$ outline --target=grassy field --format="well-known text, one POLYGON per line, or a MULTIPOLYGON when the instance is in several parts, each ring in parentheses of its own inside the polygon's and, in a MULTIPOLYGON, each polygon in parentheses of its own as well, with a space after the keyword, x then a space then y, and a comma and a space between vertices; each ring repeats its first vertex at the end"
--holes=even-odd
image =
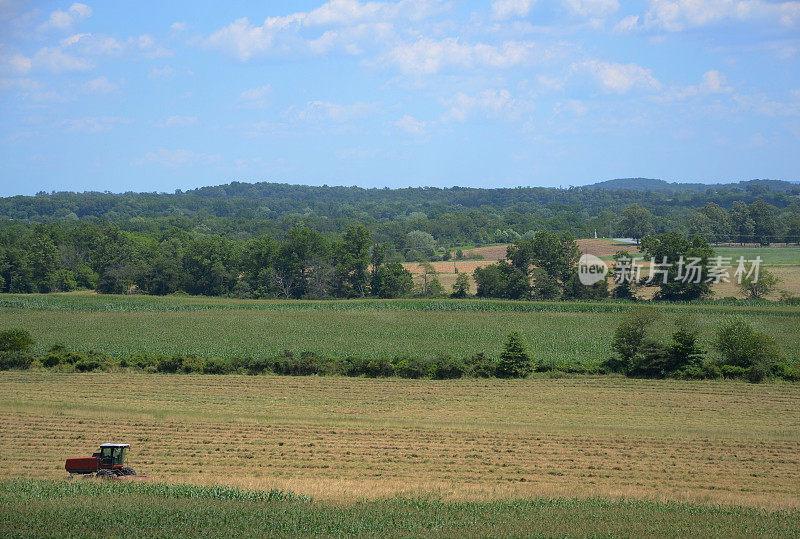
POLYGON ((745 508, 726 508, 640 501, 613 501, 598 499, 540 499, 487 502, 444 502, 431 498, 372 500, 341 505, 297 500, 270 500, 231 499, 199 488, 166 488, 161 485, 79 483, 32 481, 0 481, 0 536, 127 536, 135 531, 135 535, 224 537, 261 536, 329 536, 415 536, 435 534, 445 536, 519 536, 523 535, 578 536, 599 535, 643 537, 774 536, 796 537, 800 532, 800 513, 793 511, 769 512, 745 508))
POLYGON ((435 495, 446 500, 483 501, 551 497, 666 500, 741 505, 772 509, 800 508, 800 385, 784 383, 755 385, 729 381, 702 382, 633 380, 614 377, 583 377, 559 379, 429 381, 303 377, 176 375, 117 373, 87 374, 11 371, 0 374, 0 478, 64 478, 64 457, 90 455, 102 441, 126 441, 134 446, 130 464, 156 481, 229 486, 259 490, 284 489, 334 504, 399 495, 410 497, 435 495))
MULTIPOLYGON (((498 355, 509 330, 524 332, 534 358, 541 361, 598 363, 608 356, 613 331, 624 312, 637 307, 629 303, 539 302, 428 300, 297 301, 262 301, 183 297, 108 296, 83 294, 79 295, 0 295, 0 328, 21 327, 29 330, 37 342, 36 351, 43 352, 57 342, 79 351, 94 349, 116 357, 136 353, 191 353, 206 357, 263 356, 290 350, 340 358, 350 355, 369 357, 423 356, 444 353, 462 357, 480 352, 498 355)), ((797 361, 800 348, 800 306, 699 304, 658 306, 664 317, 658 329, 666 334, 673 331, 673 319, 693 315, 703 327, 704 347, 709 348, 714 329, 725 315, 745 314, 755 327, 774 336, 788 359, 797 361)))

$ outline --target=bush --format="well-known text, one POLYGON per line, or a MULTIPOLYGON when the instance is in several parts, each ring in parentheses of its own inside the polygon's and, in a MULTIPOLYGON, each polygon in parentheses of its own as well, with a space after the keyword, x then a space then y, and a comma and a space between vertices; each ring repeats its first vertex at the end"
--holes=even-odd
POLYGON ((673 334, 671 343, 668 349, 668 359, 665 371, 665 374, 670 374, 686 370, 691 367, 698 367, 702 371, 701 366, 703 362, 704 352, 698 343, 699 337, 699 329, 695 321, 691 319, 679 319, 677 322, 677 329, 673 334))
POLYGON ((454 379, 461 378, 467 369, 463 362, 449 355, 439 355, 432 361, 430 369, 430 374, 433 379, 454 379))
POLYGON ((88 359, 83 354, 71 352, 62 344, 54 344, 49 350, 47 354, 40 359, 44 367, 54 367, 60 364, 63 365, 74 365, 83 360, 88 359))
POLYGON ((772 337, 764 333, 756 331, 747 320, 740 316, 735 316, 728 319, 718 328, 714 347, 722 354, 726 364, 747 369, 755 368, 752 374, 753 379, 759 378, 765 373, 770 372, 773 365, 781 359, 781 355, 776 343, 772 337))
POLYGON ((431 363, 429 359, 425 358, 420 358, 410 357, 408 358, 403 358, 396 361, 395 371, 397 375, 402 378, 415 379, 426 378, 430 376, 431 363))
POLYGON ((649 339, 645 339, 639 346, 636 355, 631 359, 625 372, 629 376, 635 377, 656 378, 662 378, 666 375, 668 367, 670 354, 668 349, 659 343, 649 339))
POLYGON ((743 368, 738 366, 724 364, 720 366, 720 371, 723 377, 728 378, 744 378, 747 371, 743 368))
POLYGON ((32 363, 34 359, 32 355, 26 352, 16 351, 0 351, 0 370, 21 369, 28 369, 32 363))
POLYGON ((490 378, 495 376, 496 372, 496 363, 490 358, 483 353, 479 353, 470 357, 466 362, 466 374, 471 377, 480 378, 490 378))
POLYGON ((215 358, 205 359, 202 373, 207 374, 230 374, 236 371, 232 359, 215 358))
POLYGON ((81 372, 89 372, 100 368, 102 365, 101 361, 96 357, 86 357, 77 361, 74 365, 76 371, 81 372))
POLYGON ((205 363, 204 359, 198 356, 194 355, 187 355, 181 357, 180 371, 186 373, 200 373, 204 372, 205 367, 205 363))
POLYGON ((365 363, 364 374, 370 377, 389 377, 395 375, 395 368, 392 362, 386 358, 380 358, 376 359, 372 359, 365 363))
POLYGON ((502 354, 496 368, 496 376, 504 378, 521 378, 527 376, 532 370, 532 363, 527 351, 523 336, 518 332, 514 331, 509 334, 502 354))
POLYGON ((792 365, 785 362, 780 362, 774 365, 774 374, 778 377, 785 380, 795 382, 800 381, 800 365, 796 364, 792 365))
POLYGON ((360 376, 366 374, 367 370, 368 361, 362 358, 350 356, 338 361, 335 367, 335 372, 341 375, 353 377, 360 376))
POLYGON ((176 373, 181 368, 182 364, 182 356, 178 355, 174 355, 172 356, 160 356, 157 361, 156 366, 156 371, 164 373, 176 373))
POLYGON ((27 352, 35 343, 28 331, 24 329, 9 329, 0 332, 0 351, 15 352, 27 352))
POLYGON ((270 371, 272 366, 272 362, 266 358, 250 358, 243 361, 243 365, 244 369, 247 374, 254 375, 261 374, 265 372, 270 371))
POLYGON ((160 357, 147 354, 135 354, 122 359, 120 362, 120 367, 131 367, 141 369, 150 372, 154 372, 157 370, 157 366, 160 361, 160 357))
POLYGON ((616 355, 611 357, 604 362, 604 368, 612 372, 627 373, 635 357, 639 353, 639 349, 645 341, 647 330, 659 317, 658 313, 651 309, 638 309, 627 314, 616 330, 612 342, 612 347, 616 355))
POLYGON ((273 362, 274 371, 279 374, 298 376, 305 376, 319 374, 324 374, 323 361, 314 354, 310 352, 304 352, 298 357, 293 354, 285 354, 276 358, 273 362))

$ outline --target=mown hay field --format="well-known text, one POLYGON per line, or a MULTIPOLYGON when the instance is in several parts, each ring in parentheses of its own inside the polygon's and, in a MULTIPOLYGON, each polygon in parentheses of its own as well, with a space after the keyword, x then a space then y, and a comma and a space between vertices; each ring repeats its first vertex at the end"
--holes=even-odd
POLYGON ((81 374, 27 371, 0 373, 0 478, 65 478, 64 457, 90 455, 102 441, 125 441, 134 446, 130 464, 157 482, 216 484, 263 490, 281 488, 333 503, 398 495, 481 501, 545 496, 635 498, 741 505, 773 509, 800 507, 800 385, 787 383, 751 384, 729 381, 702 382, 633 380, 614 377, 536 378, 517 381, 489 380, 446 381, 320 377, 169 375, 130 373, 81 374))
MULTIPOLYGON (((525 335, 534 359, 544 362, 580 362, 596 366, 609 355, 614 330, 624 313, 638 306, 628 303, 600 302, 525 302, 461 300, 267 301, 169 297, 165 298, 88 295, 5 295, 0 298, 0 328, 20 327, 29 330, 36 342, 36 351, 42 353, 57 342, 82 353, 92 349, 117 357, 139 353, 194 354, 204 357, 269 356, 289 350, 336 358, 355 356, 370 358, 448 354, 462 358, 480 352, 493 356, 499 354, 507 334, 514 329, 525 335)), ((756 328, 773 335, 789 361, 797 361, 800 348, 800 306, 698 304, 658 306, 664 315, 657 329, 666 335, 674 330, 673 320, 690 315, 702 325, 703 346, 710 348, 715 328, 725 316, 744 313, 756 328)))

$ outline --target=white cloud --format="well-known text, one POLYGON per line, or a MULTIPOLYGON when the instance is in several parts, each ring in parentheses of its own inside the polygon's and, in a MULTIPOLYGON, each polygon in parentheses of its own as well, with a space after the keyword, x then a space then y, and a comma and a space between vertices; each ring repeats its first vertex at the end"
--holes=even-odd
POLYGON ((182 127, 186 127, 195 126, 199 125, 199 121, 197 117, 193 116, 189 116, 173 115, 164 120, 160 122, 156 123, 156 126, 161 128, 182 127))
POLYGON ((398 128, 407 133, 418 136, 424 136, 427 132, 427 123, 407 114, 393 123, 398 128))
POLYGON ((393 64, 406 74, 434 74, 449 66, 464 68, 482 67, 507 68, 525 64, 532 61, 537 56, 534 43, 528 42, 507 41, 498 46, 483 44, 462 44, 457 38, 447 38, 437 41, 426 38, 421 38, 414 43, 398 45, 391 50, 378 62, 393 64))
POLYGON ((313 121, 328 120, 333 122, 342 123, 364 117, 377 108, 376 104, 371 104, 362 102, 346 105, 322 101, 312 101, 307 104, 306 108, 297 112, 297 118, 304 121, 313 121))
POLYGON ((94 68, 94 64, 88 60, 65 53, 62 49, 54 47, 44 47, 37 52, 30 60, 32 69, 44 68, 55 73, 74 71, 86 71, 94 68))
POLYGON ((170 26, 170 30, 175 33, 186 31, 188 27, 186 23, 184 22, 175 22, 170 26))
POLYGON ((71 131, 89 133, 97 133, 107 131, 117 125, 131 123, 130 119, 118 117, 84 117, 86 118, 63 120, 59 125, 64 128, 71 131))
POLYGON ((733 89, 729 86, 725 86, 726 79, 725 76, 716 70, 712 70, 705 73, 702 78, 699 88, 700 92, 713 94, 724 93, 730 93, 733 89))
POLYGON ((659 101, 666 102, 676 100, 682 100, 700 95, 721 94, 731 93, 733 88, 725 85, 726 81, 726 76, 717 70, 711 70, 703 74, 700 84, 683 87, 674 87, 658 98, 659 101))
POLYGON ((619 10, 620 6, 618 0, 564 0, 565 5, 574 13, 586 17, 600 17, 609 15, 619 10))
POLYGON ((247 89, 241 92, 239 97, 242 102, 248 105, 255 106, 264 106, 266 103, 266 96, 271 92, 272 88, 270 84, 265 84, 265 85, 258 87, 247 89))
POLYGON ((448 108, 447 113, 443 116, 443 120, 450 120, 465 122, 469 117, 477 114, 490 118, 511 121, 518 120, 523 114, 532 112, 535 107, 531 100, 520 100, 513 97, 508 89, 488 89, 471 96, 461 92, 450 98, 442 101, 448 108))
POLYGON ((499 20, 505 20, 513 18, 519 18, 526 17, 530 12, 536 0, 494 0, 491 5, 492 13, 492 18, 499 20))
POLYGON ((73 3, 66 11, 60 10, 53 11, 50 15, 47 21, 38 26, 38 30, 43 32, 50 30, 67 30, 76 24, 92 15, 92 9, 87 5, 80 3, 73 3))
POLYGON ((750 21, 760 19, 779 23, 785 26, 794 26, 800 22, 800 1, 767 2, 762 0, 650 0, 650 7, 645 19, 647 25, 658 27, 668 31, 681 31, 687 28, 701 27, 727 20, 750 21))
POLYGON ((147 153, 140 159, 133 162, 137 165, 158 165, 169 168, 174 168, 197 165, 207 165, 217 163, 222 159, 219 154, 212 154, 198 153, 188 150, 181 149, 171 150, 161 148, 155 151, 147 153))
POLYGON ((154 67, 150 69, 148 73, 148 77, 153 80, 164 80, 170 78, 175 75, 176 71, 175 69, 168 65, 161 67, 154 67))
POLYGON ((269 17, 259 26, 251 23, 248 18, 240 18, 214 32, 201 42, 205 47, 226 51, 243 62, 257 56, 278 52, 303 52, 318 53, 330 51, 335 43, 353 53, 358 53, 357 39, 378 39, 386 35, 391 26, 386 24, 396 21, 420 20, 445 8, 446 4, 438 0, 402 0, 398 2, 360 2, 356 0, 332 0, 309 12, 300 12, 285 16, 269 17), (301 37, 299 31, 304 28, 316 28, 332 27, 345 29, 313 37, 301 37))
POLYGON ((626 17, 621 20, 614 26, 613 31, 616 33, 626 33, 631 32, 635 30, 639 27, 639 21, 640 17, 637 15, 631 15, 626 17))
POLYGON ((118 85, 112 82, 106 76, 101 76, 85 82, 82 87, 84 92, 94 94, 107 94, 113 92, 118 89, 118 85))
POLYGON ((573 65, 573 70, 582 70, 591 74, 601 85, 605 90, 618 93, 626 93, 634 88, 657 89, 661 87, 660 82, 652 76, 652 70, 644 68, 635 63, 625 64, 592 60, 579 64, 573 65))
POLYGON ((30 72, 32 68, 32 62, 30 58, 20 54, 16 54, 9 56, 0 55, 0 73, 5 73, 15 75, 24 75, 30 72))

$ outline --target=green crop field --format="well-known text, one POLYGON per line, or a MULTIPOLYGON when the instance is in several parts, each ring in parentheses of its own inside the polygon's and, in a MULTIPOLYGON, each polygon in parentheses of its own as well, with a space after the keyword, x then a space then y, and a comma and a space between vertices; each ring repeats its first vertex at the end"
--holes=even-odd
POLYGON ((612 501, 600 499, 538 499, 489 502, 444 502, 431 498, 396 498, 334 505, 300 500, 283 499, 267 500, 250 499, 252 493, 216 489, 146 484, 107 484, 30 481, 0 481, 0 536, 127 536, 135 530, 135 536, 201 536, 205 537, 280 536, 415 536, 433 534, 448 536, 506 536, 513 535, 584 536, 588 535, 681 537, 734 536, 797 536, 800 532, 800 514, 796 511, 766 511, 744 508, 727 508, 642 501, 612 501))
MULTIPOLYGON (((608 356, 613 331, 624 313, 638 306, 627 303, 603 302, 531 302, 456 300, 257 301, 207 298, 82 295, 5 295, 0 298, 0 328, 21 327, 31 331, 40 353, 58 342, 78 351, 93 349, 117 357, 137 353, 190 353, 206 357, 261 356, 292 350, 296 352, 309 351, 323 356, 342 357, 353 355, 370 358, 446 353, 459 357, 481 352, 493 355, 499 353, 506 335, 512 330, 524 332, 534 357, 542 361, 598 363, 608 356)), ((774 336, 787 358, 796 362, 800 348, 800 306, 744 305, 707 304, 659 305, 664 318, 658 329, 666 334, 673 330, 673 319, 692 315, 701 323, 706 348, 717 324, 728 314, 745 314, 755 327, 774 336)))

